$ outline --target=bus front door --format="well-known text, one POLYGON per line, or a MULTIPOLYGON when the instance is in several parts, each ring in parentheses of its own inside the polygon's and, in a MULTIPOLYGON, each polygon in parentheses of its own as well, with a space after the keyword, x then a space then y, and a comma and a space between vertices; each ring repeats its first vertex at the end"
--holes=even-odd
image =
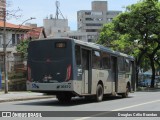
POLYGON ((82 49, 84 48, 80 49, 82 50, 82 56, 81 54, 82 58, 82 93, 86 94, 91 93, 91 51, 86 49, 82 49))

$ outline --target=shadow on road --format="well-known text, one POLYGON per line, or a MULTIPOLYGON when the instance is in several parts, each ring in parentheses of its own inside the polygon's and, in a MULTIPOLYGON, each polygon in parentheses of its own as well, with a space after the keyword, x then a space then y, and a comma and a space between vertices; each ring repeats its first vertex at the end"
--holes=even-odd
MULTIPOLYGON (((47 99, 41 101, 37 100, 36 102, 35 99, 33 103, 33 101, 28 101, 28 104, 27 102, 23 103, 19 103, 15 105, 25 105, 40 106, 56 106, 63 107, 67 106, 65 107, 72 106, 76 106, 84 104, 89 104, 96 103, 95 100, 92 99, 90 100, 82 98, 73 98, 71 102, 67 103, 61 103, 56 99, 50 100, 52 99, 47 100, 47 99)), ((116 96, 112 97, 104 97, 103 101, 101 102, 104 102, 116 100, 123 99, 121 96, 116 96)), ((126 99, 133 98, 131 97, 127 97, 129 98, 124 98, 126 99)))

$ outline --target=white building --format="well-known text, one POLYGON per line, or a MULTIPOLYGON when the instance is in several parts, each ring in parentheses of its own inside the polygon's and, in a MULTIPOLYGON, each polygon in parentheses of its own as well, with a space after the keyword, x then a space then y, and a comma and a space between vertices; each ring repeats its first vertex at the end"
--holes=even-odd
POLYGON ((120 11, 109 11, 108 9, 108 5, 107 1, 93 1, 92 4, 92 9, 90 10, 81 10, 77 12, 77 23, 78 31, 83 32, 87 32, 88 37, 87 35, 88 42, 95 42, 97 39, 99 34, 99 30, 102 28, 103 24, 105 24, 112 21, 112 19, 116 16, 122 12, 120 11))
POLYGON ((62 34, 60 33, 66 33, 64 32, 70 31, 70 27, 68 25, 68 20, 66 19, 59 19, 52 18, 48 19, 44 19, 43 22, 44 27, 46 35, 49 37, 49 36, 53 36, 57 37, 58 36, 62 34))

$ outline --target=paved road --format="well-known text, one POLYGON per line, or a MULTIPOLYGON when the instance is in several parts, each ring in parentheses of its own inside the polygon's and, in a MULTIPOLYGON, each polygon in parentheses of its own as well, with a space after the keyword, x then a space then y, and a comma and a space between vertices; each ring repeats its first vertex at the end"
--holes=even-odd
MULTIPOLYGON (((160 111, 160 92, 137 92, 135 93, 131 93, 129 98, 125 98, 123 99, 120 97, 111 97, 107 98, 102 102, 98 103, 91 101, 87 101, 83 99, 78 99, 80 98, 75 99, 69 104, 60 104, 55 98, 39 100, 20 101, 16 102, 0 103, 0 111, 100 111, 102 112, 91 113, 90 112, 87 118, 82 116, 78 117, 74 117, 71 119, 83 120, 88 119, 99 119, 96 117, 93 118, 93 116, 99 116, 97 117, 105 116, 110 113, 106 112, 108 111, 112 112, 113 111, 160 111)), ((113 118, 116 120, 122 119, 124 120, 124 118, 120 117, 122 118, 113 118)), ((144 118, 142 119, 147 120, 152 119, 150 118, 144 118)), ((62 113, 58 113, 62 116, 64 114, 62 113)), ((109 119, 109 117, 107 118, 101 118, 104 119, 109 119)), ((72 118, 64 118, 66 119, 70 119, 72 118)), ((139 118, 134 118, 134 120, 137 119, 139 118)), ((155 118, 153 119, 157 119, 159 118, 155 118)))

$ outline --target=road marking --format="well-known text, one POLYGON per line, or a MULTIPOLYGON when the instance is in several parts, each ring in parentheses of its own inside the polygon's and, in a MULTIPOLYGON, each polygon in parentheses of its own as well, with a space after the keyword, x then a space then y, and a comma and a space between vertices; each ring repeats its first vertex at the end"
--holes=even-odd
POLYGON ((135 107, 144 105, 153 103, 158 102, 160 102, 160 100, 154 100, 156 101, 152 101, 148 102, 139 104, 126 107, 113 110, 110 111, 118 111, 126 109, 135 107))
POLYGON ((74 120, 84 120, 89 119, 96 116, 100 116, 101 115, 110 113, 114 111, 118 111, 127 109, 136 107, 144 105, 153 103, 160 102, 160 100, 154 100, 156 101, 145 102, 147 103, 142 103, 135 105, 133 105, 121 108, 116 109, 106 112, 104 112, 97 114, 92 115, 88 117, 84 117, 76 119, 74 120))

